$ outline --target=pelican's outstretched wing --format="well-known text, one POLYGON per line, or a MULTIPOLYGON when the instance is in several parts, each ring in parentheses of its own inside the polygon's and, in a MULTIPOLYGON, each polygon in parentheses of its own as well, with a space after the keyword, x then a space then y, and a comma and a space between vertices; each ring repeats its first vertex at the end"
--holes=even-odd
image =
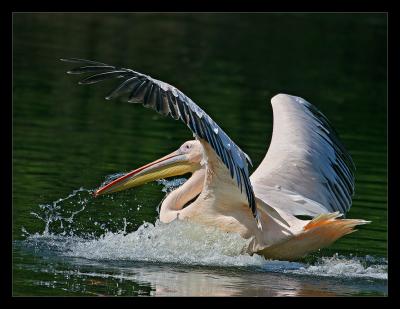
POLYGON ((163 115, 169 115, 177 120, 179 119, 183 121, 197 137, 201 138, 208 142, 230 172, 231 177, 235 179, 241 191, 245 190, 248 202, 254 217, 257 218, 257 212, 254 194, 249 178, 248 165, 252 161, 204 111, 189 98, 176 88, 168 84, 150 77, 141 73, 129 69, 113 66, 107 64, 81 59, 71 58, 61 60, 67 62, 75 63, 81 66, 66 72, 72 74, 78 74, 87 73, 90 75, 79 82, 81 84, 91 84, 113 78, 117 78, 122 80, 118 87, 111 92, 106 98, 107 100, 118 97, 124 96, 128 102, 135 103, 142 103, 146 107, 151 108, 163 115))
POLYGON ((273 133, 271 142, 267 153, 260 165, 250 177, 256 197, 260 198, 274 208, 281 209, 294 215, 314 215, 322 213, 339 211, 344 214, 351 208, 351 198, 354 192, 354 174, 355 166, 350 156, 338 138, 337 135, 325 116, 310 103, 301 98, 284 94, 279 94, 271 99, 273 110, 273 133))

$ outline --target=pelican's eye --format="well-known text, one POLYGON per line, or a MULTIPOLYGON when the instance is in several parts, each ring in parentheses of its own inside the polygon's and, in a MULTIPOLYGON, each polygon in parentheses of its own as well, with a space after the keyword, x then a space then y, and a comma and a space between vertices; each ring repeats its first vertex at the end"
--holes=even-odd
POLYGON ((185 153, 189 152, 191 149, 192 145, 189 143, 185 144, 184 143, 181 147, 181 150, 185 153))

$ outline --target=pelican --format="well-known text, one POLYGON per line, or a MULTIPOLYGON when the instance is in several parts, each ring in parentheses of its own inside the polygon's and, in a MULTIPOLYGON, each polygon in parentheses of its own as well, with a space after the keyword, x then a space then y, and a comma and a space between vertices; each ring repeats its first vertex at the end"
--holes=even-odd
POLYGON ((160 221, 166 223, 176 220, 185 220, 212 227, 231 233, 239 233, 248 243, 247 254, 259 254, 270 259, 295 260, 321 248, 328 246, 343 236, 355 231, 354 227, 371 221, 341 218, 350 209, 354 192, 354 163, 326 117, 314 106, 302 98, 286 94, 277 94, 271 100, 273 111, 273 135, 264 159, 250 176, 249 171, 250 157, 193 101, 174 86, 130 69, 82 59, 70 58, 61 60, 76 65, 67 74, 89 74, 78 84, 92 84, 115 78, 122 82, 104 99, 120 98, 130 103, 141 103, 161 114, 184 122, 196 138, 185 142, 174 152, 128 173, 102 186, 95 192, 95 196, 117 192, 138 186, 156 180, 190 173, 191 177, 186 182, 166 196, 160 207, 160 221))

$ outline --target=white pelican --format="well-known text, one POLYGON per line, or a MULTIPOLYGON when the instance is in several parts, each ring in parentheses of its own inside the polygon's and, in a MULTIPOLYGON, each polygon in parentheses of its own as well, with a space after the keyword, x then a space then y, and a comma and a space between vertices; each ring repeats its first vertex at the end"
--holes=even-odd
POLYGON ((79 84, 91 84, 112 78, 121 79, 122 83, 107 96, 106 100, 121 97, 131 103, 140 103, 161 113, 183 121, 194 134, 195 140, 187 141, 175 152, 126 174, 98 189, 95 196, 127 189, 158 179, 191 173, 191 177, 181 186, 167 195, 160 208, 160 221, 167 223, 175 219, 186 220, 218 228, 224 231, 239 233, 244 239, 250 239, 247 252, 261 254, 267 258, 291 260, 302 257, 311 252, 331 244, 339 238, 354 231, 354 226, 370 222, 358 219, 339 219, 350 209, 354 186, 354 163, 325 116, 312 105, 302 98, 285 94, 278 94, 271 99, 274 119, 272 140, 265 157, 253 174, 249 176, 248 165, 252 161, 202 109, 175 87, 135 71, 102 63, 80 59, 72 58, 60 60, 80 65, 66 73, 73 74, 90 73, 79 84), (310 216, 311 220, 302 220, 296 216, 310 216))

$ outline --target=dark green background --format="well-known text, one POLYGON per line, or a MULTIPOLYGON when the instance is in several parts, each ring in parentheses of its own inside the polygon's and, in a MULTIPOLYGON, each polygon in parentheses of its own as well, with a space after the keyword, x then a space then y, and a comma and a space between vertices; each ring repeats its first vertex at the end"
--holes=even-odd
MULTIPOLYGON (((45 224, 30 213, 40 211, 39 206, 67 196, 75 189, 82 187, 94 189, 110 174, 133 169, 173 151, 193 136, 182 123, 166 118, 140 106, 116 101, 108 102, 102 99, 115 86, 113 82, 90 86, 77 86, 75 77, 64 74, 71 67, 60 62, 58 58, 73 57, 84 58, 127 67, 175 85, 202 107, 251 158, 256 168, 264 156, 272 133, 271 97, 280 92, 301 96, 318 107, 331 121, 356 163, 356 192, 348 218, 360 218, 373 221, 319 254, 327 255, 337 252, 344 254, 369 255, 386 257, 387 239, 387 19, 385 14, 332 13, 328 14, 220 14, 138 14, 84 14, 16 13, 13 20, 13 239, 23 240, 22 226, 30 233, 43 232, 45 224)), ((87 217, 95 217, 113 231, 121 229, 123 216, 129 220, 128 231, 135 230, 143 221, 154 222, 157 217, 156 207, 164 195, 156 183, 122 193, 113 199, 105 197, 90 201, 91 206, 75 218, 74 227, 80 233, 94 232, 101 236, 102 230, 88 221, 87 217)), ((35 263, 30 255, 22 255, 17 249, 13 256, 20 264, 35 263)), ((24 291, 16 282, 14 289, 20 294, 30 294, 29 286, 24 291)), ((16 273, 15 279, 22 283, 30 274, 16 273)), ((58 223, 50 229, 57 234, 58 223)))

